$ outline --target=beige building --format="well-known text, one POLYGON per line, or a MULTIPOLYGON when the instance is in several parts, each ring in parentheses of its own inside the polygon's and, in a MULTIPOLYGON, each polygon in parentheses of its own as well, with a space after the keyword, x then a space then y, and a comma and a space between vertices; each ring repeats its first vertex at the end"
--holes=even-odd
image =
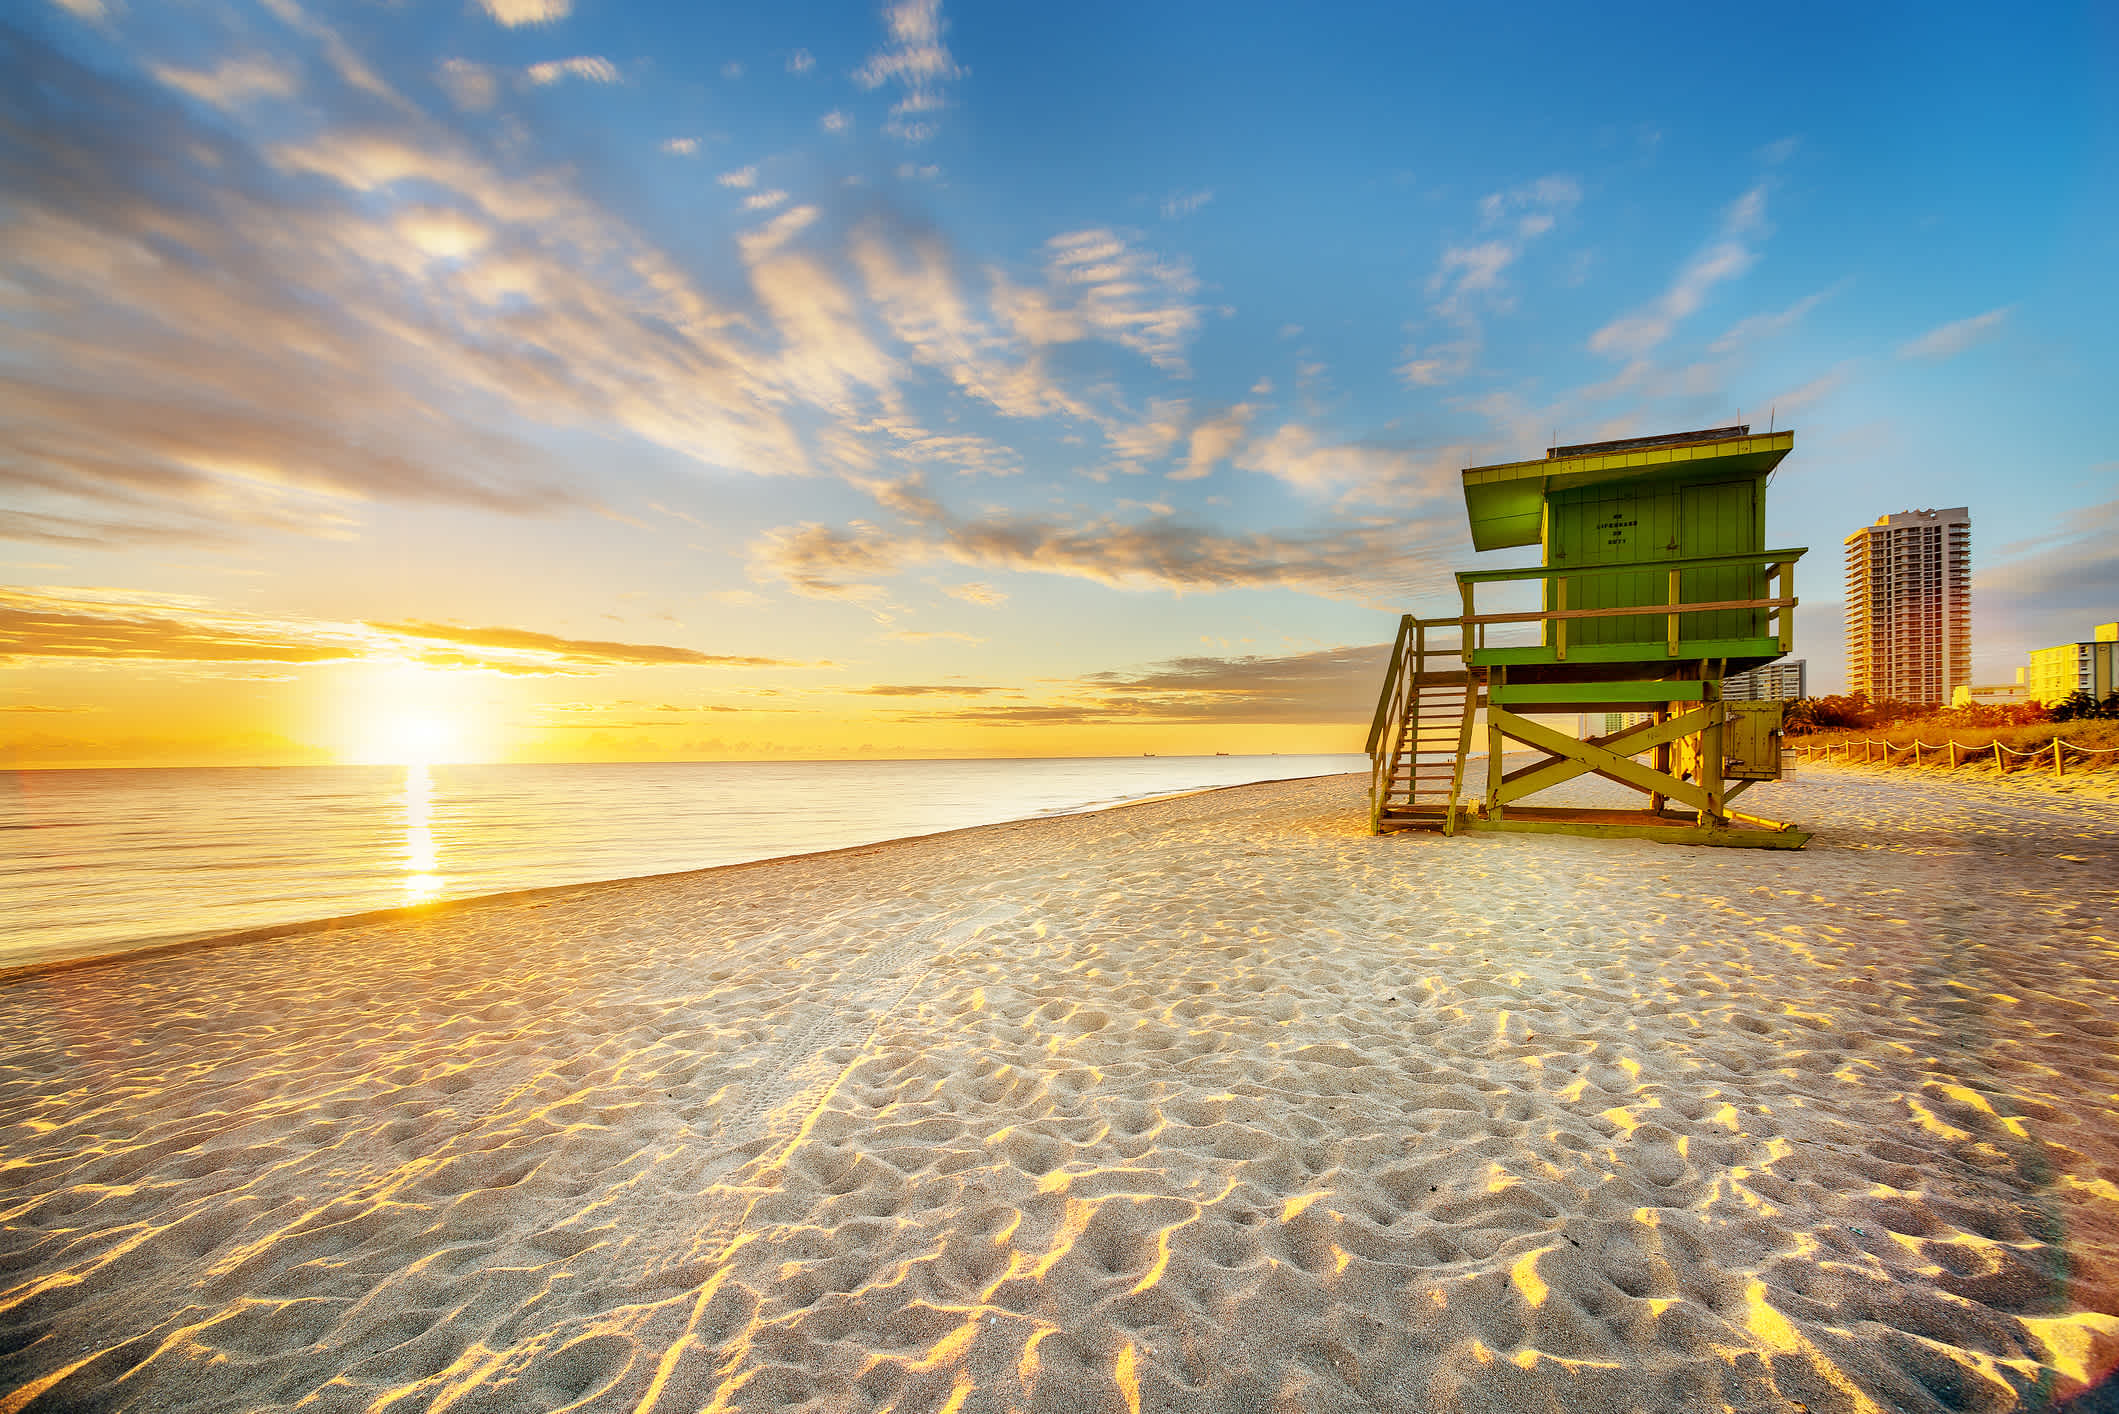
POLYGON ((1871 701, 1892 701, 1941 706, 1971 680, 1970 521, 1967 506, 1942 510, 1909 511, 1881 517, 1845 538, 1846 645, 1850 693, 1866 693, 1871 701))
POLYGON ((2015 682, 2004 684, 1983 684, 1961 685, 1954 690, 1951 705, 1955 707, 1978 705, 1990 705, 2001 706, 2029 702, 2032 698, 2027 682, 2026 668, 2017 668, 2015 682))
POLYGON ((2049 706, 2079 690, 2087 692, 2100 701, 2115 690, 2115 657, 2119 657, 2119 622, 2095 626, 2092 641, 2071 643, 2031 651, 2027 680, 2030 696, 2049 706))

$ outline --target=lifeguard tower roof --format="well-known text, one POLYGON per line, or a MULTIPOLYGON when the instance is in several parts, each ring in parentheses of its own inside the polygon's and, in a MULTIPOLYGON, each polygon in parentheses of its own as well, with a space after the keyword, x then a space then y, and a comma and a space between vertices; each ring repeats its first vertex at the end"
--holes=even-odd
POLYGON ((1717 481, 1770 472, 1793 447, 1793 432, 1781 431, 1754 436, 1748 426, 1742 425, 1654 436, 1549 448, 1546 458, 1465 469, 1462 479, 1474 549, 1482 551, 1541 543, 1547 493, 1605 482, 1652 479, 1670 482, 1717 481))

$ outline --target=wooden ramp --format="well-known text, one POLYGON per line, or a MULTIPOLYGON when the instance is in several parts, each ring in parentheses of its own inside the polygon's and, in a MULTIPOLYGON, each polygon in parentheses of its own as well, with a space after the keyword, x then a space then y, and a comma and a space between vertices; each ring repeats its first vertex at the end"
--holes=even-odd
POLYGON ((1474 717, 1482 704, 1483 673, 1464 666, 1460 626, 1456 620, 1425 621, 1404 617, 1371 731, 1368 752, 1372 759, 1371 826, 1374 831, 1415 828, 1454 833, 1459 823, 1474 717))

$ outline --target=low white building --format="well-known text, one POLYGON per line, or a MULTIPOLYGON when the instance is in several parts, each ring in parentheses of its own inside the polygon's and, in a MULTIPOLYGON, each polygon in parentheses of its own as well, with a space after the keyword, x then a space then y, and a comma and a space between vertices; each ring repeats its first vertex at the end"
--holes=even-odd
POLYGON ((2026 679, 2026 669, 2018 668, 2015 683, 1958 685, 1954 690, 1951 706, 1958 707, 1981 705, 2001 706, 2024 703, 2033 700, 2026 679))

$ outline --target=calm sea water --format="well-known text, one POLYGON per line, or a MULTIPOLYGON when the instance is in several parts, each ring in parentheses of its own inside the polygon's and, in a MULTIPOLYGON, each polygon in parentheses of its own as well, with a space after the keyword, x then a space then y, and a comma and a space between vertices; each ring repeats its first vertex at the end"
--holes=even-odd
POLYGON ((1366 769, 1359 755, 876 762, 721 763, 0 772, 0 967, 122 948, 162 939, 313 919, 444 898, 691 869, 842 847, 980 824, 1082 810, 1189 789, 1366 769))

